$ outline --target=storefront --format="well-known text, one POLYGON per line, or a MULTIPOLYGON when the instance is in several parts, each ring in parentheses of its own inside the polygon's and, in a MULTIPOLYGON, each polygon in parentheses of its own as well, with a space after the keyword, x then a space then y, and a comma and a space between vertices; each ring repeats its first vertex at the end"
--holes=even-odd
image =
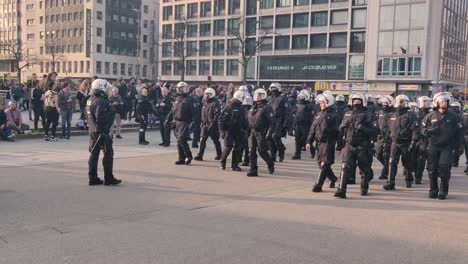
POLYGON ((414 97, 420 96, 421 92, 421 85, 417 84, 398 84, 398 94, 404 94, 411 98, 414 97))

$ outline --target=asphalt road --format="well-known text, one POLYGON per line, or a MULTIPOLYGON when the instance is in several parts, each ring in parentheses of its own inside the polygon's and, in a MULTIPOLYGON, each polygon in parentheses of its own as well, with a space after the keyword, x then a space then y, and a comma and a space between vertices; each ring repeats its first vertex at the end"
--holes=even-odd
MULTIPOLYGON (((75 137, 65 142, 46 142, 38 139, 22 140, 14 143, 0 142, 0 263, 45 263, 81 263, 85 264, 148 263, 295 263, 357 263, 425 263, 468 264, 468 177, 463 174, 463 168, 454 168, 448 201, 428 200, 428 183, 426 174, 422 185, 409 189, 404 188, 402 171, 398 176, 397 191, 387 192, 382 190, 383 181, 372 181, 369 197, 360 197, 358 186, 350 186, 347 200, 337 200, 332 197, 334 191, 324 187, 324 192, 317 194, 310 191, 318 172, 316 161, 306 159, 278 164, 275 175, 268 175, 265 164, 260 160, 260 178, 247 178, 245 172, 221 171, 215 161, 211 142, 204 162, 195 162, 189 166, 175 167, 176 149, 159 147, 159 132, 155 131, 148 134, 151 146, 137 146, 137 133, 123 134, 125 139, 115 142, 115 175, 124 181, 119 187, 87 186, 87 136, 75 137)), ((288 158, 292 155, 293 139, 287 138, 288 158)), ((380 164, 374 162, 375 173, 380 174, 380 164)), ((339 164, 335 164, 334 171, 339 175, 339 164)))

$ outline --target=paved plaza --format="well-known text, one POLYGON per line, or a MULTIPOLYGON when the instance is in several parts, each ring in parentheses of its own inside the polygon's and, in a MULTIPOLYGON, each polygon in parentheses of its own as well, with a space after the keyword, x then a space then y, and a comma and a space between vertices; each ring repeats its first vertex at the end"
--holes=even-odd
MULTIPOLYGON (((253 263, 306 264, 335 263, 339 264, 394 263, 467 264, 468 257, 468 177, 463 174, 463 167, 452 169, 451 192, 446 201, 428 199, 428 182, 426 174, 422 185, 416 185, 411 189, 404 188, 402 171, 398 174, 397 191, 387 192, 382 191, 382 181, 372 180, 369 196, 360 197, 358 185, 350 186, 347 201, 332 198, 334 191, 324 187, 324 192, 317 194, 310 191, 318 172, 316 161, 303 154, 303 160, 292 161, 293 138, 287 138, 288 158, 284 163, 278 163, 275 175, 268 175, 265 164, 260 160, 259 178, 249 178, 245 176, 247 169, 241 172, 221 171, 215 161, 211 141, 204 162, 194 162, 189 166, 175 166, 176 150, 173 143, 171 148, 159 148, 159 131, 149 131, 148 136, 151 146, 138 146, 136 133, 125 133, 123 140, 115 142, 115 176, 123 180, 121 187, 87 186, 87 136, 73 137, 70 141, 48 142, 38 139, 21 139, 14 143, 0 142, 0 264, 32 264, 78 263, 89 264, 192 263, 213 264, 236 263, 242 264, 253 263)), ((374 161, 376 176, 380 173, 381 165, 374 161)), ((339 164, 335 164, 334 171, 339 174, 339 164)))

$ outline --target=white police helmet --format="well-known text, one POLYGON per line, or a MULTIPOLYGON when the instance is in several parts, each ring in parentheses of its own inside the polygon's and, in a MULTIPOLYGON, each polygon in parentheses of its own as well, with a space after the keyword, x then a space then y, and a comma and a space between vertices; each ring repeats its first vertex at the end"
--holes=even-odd
POLYGON ((106 95, 112 94, 111 93, 113 87, 111 83, 104 79, 97 79, 95 80, 94 80, 91 86, 91 94, 93 94, 97 91, 99 91, 106 95))
POLYGON ((258 88, 260 89, 256 89, 254 92, 253 100, 256 102, 264 100, 267 98, 267 93, 264 89, 258 88))
POLYGON ((326 107, 329 107, 333 105, 335 101, 335 100, 331 93, 322 93, 317 96, 316 101, 317 104, 321 102, 325 102, 326 107))
POLYGON ((409 107, 409 103, 410 101, 409 97, 403 94, 399 94, 395 99, 395 101, 394 105, 396 108, 401 107, 405 107, 405 108, 409 107))
POLYGON ((246 94, 246 96, 245 96, 243 101, 243 105, 253 106, 253 99, 250 95, 246 94))
POLYGON ((185 82, 180 82, 176 85, 176 89, 177 93, 181 94, 185 94, 190 92, 190 89, 187 83, 185 82))
POLYGON ((367 107, 367 99, 365 95, 361 93, 356 93, 352 95, 351 94, 350 101, 351 105, 355 104, 354 103, 354 100, 361 100, 363 107, 367 107))
POLYGON ((422 96, 418 98, 417 99, 418 108, 422 109, 425 108, 430 108, 431 106, 431 99, 427 96, 422 96))
POLYGON ((304 90, 301 90, 297 96, 297 100, 302 100, 307 102, 311 100, 311 96, 309 92, 307 90, 303 89, 304 90))
POLYGON ((207 90, 206 88, 204 92, 205 98, 209 99, 212 98, 214 98, 216 95, 216 93, 214 89, 212 88, 207 88, 207 90))
POLYGON ((440 92, 435 95, 432 101, 432 108, 437 108, 439 103, 443 101, 448 101, 447 107, 451 104, 452 100, 452 96, 450 93, 446 92, 440 92))
POLYGON ((280 91, 281 93, 281 85, 279 83, 275 82, 274 82, 269 86, 269 90, 272 91, 280 91))
POLYGON ((335 101, 338 102, 345 102, 345 97, 342 95, 338 95, 335 97, 335 101))
POLYGON ((233 96, 234 99, 240 101, 238 102, 243 102, 244 98, 246 93, 242 91, 236 91, 233 96))
POLYGON ((462 108, 461 104, 458 102, 454 102, 450 104, 451 107, 455 107, 459 109, 457 110, 461 110, 462 108))

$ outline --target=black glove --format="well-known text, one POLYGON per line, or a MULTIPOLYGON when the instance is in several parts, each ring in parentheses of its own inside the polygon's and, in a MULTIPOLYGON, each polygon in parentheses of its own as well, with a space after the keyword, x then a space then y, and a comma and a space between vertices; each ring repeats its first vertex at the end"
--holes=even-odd
POLYGON ((438 134, 440 130, 440 128, 438 127, 433 127, 435 128, 431 128, 426 131, 430 134, 428 135, 431 135, 438 134))

